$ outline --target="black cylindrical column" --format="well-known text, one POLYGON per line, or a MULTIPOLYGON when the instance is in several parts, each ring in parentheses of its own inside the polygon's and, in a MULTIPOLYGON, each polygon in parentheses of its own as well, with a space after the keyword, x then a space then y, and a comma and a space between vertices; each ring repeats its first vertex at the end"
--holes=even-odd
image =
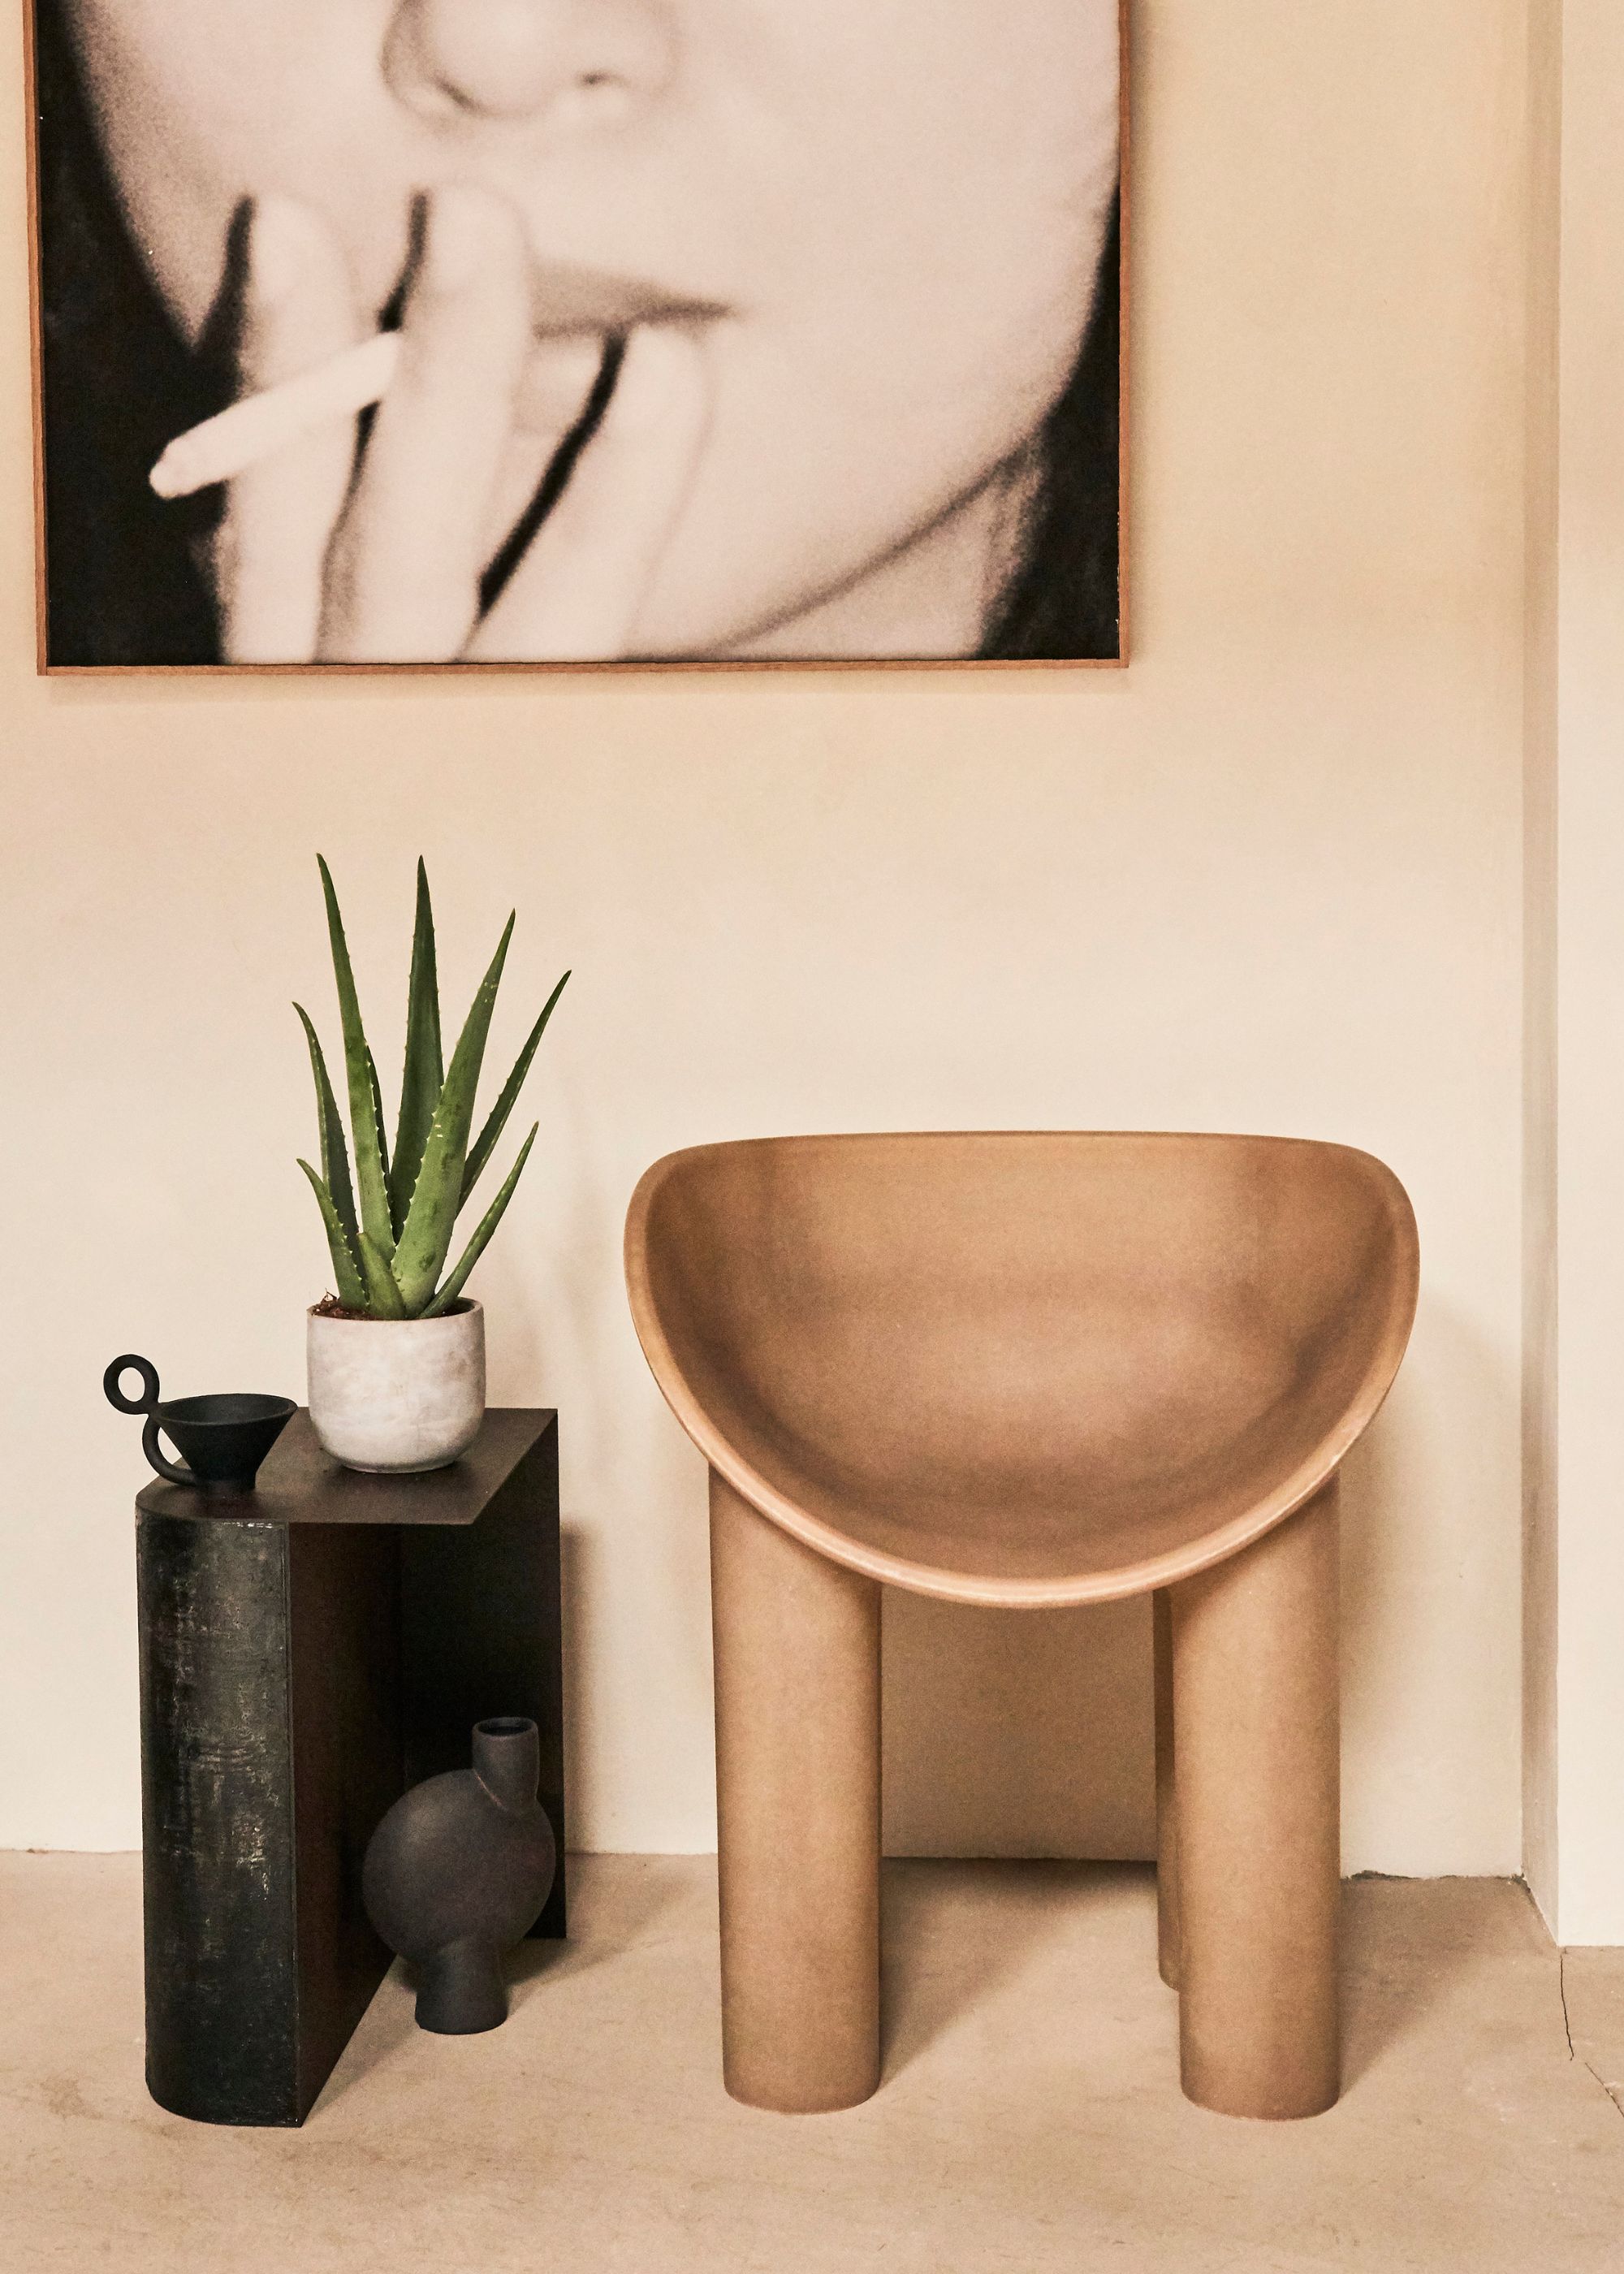
POLYGON ((399 1663, 399 1549, 394 1529, 297 1525, 223 1514, 188 1492, 185 1514, 140 1512, 139 1526, 147 2083, 159 2105, 193 2120, 259 2127, 302 2122, 390 1961, 364 1913, 358 1880, 367 1840, 403 1786, 399 1663))
POLYGON ((139 1531, 147 2085, 161 2106, 193 2119, 250 2125, 297 2122, 293 1792, 289 1690, 287 1527, 144 1515, 139 1531))

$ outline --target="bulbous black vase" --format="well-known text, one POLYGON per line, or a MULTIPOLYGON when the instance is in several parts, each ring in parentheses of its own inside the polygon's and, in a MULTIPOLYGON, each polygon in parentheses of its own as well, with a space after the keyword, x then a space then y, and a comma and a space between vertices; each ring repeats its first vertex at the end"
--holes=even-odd
POLYGON ((499 2027, 508 2017, 508 1999, 500 1959, 532 1926, 551 1892, 557 1860, 553 1827, 538 1803, 539 1746, 537 1724, 526 1719, 492 1719, 474 1726, 471 1769, 432 1777, 406 1793, 384 1817, 369 1845, 364 1864, 363 1894, 367 1913, 385 1942, 420 1969, 416 2018, 420 2028, 442 2034, 470 2034, 499 2027))

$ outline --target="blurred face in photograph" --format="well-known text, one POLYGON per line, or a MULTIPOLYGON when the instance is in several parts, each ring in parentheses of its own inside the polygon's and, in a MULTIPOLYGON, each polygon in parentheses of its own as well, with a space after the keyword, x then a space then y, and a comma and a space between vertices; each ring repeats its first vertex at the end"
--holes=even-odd
MULTIPOLYGON (((460 217, 507 208, 521 252, 504 289, 538 310, 495 489, 511 500, 536 471, 523 404, 539 396, 579 410, 592 380, 587 361, 548 334, 546 308, 561 275, 599 295, 610 328, 680 329, 694 375, 680 483, 639 560, 629 646, 664 655, 971 653, 1014 562, 1041 467, 1040 430, 1076 368, 1118 178, 1118 0, 63 0, 96 128, 134 240, 183 333, 195 338, 221 295, 233 217, 267 200, 295 206, 331 235, 366 332, 410 276, 414 231, 439 193, 478 192, 460 217)), ((402 456, 395 496, 367 509, 410 526, 411 470, 402 456)), ((468 331, 460 366, 474 384, 485 334, 468 331)))

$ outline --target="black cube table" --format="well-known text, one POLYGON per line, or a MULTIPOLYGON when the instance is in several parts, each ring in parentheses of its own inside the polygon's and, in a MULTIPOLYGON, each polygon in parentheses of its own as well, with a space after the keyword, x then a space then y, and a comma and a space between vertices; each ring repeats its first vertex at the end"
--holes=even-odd
POLYGON ((290 1421, 263 1466, 255 1493, 226 1499, 156 1481, 138 1496, 147 2083, 159 2105, 186 2118, 242 2125, 302 2124, 391 1962, 361 1906, 361 1865, 372 1830, 402 1792, 427 1776, 468 1766, 473 1722, 501 1714, 533 1718, 541 1733, 541 1797, 556 1838, 560 1868, 535 1936, 565 1935, 563 1740, 556 1414, 544 1410, 492 1409, 471 1449, 449 1468, 417 1477, 373 1477, 344 1469, 321 1451, 304 1411, 290 1421))

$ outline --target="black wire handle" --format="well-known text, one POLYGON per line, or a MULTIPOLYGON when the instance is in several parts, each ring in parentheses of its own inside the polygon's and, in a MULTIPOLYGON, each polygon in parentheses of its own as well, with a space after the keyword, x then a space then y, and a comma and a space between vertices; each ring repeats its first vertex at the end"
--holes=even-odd
POLYGON ((160 1399, 160 1386, 157 1370, 151 1361, 132 1352, 117 1358, 107 1367, 103 1379, 103 1388, 109 1403, 118 1411, 129 1415, 148 1414, 156 1411, 160 1399), (132 1368, 141 1376, 142 1396, 139 1400, 132 1400, 123 1392, 121 1382, 123 1374, 132 1368))
POLYGON ((103 1375, 103 1388, 109 1403, 118 1411, 128 1415, 146 1415, 146 1426, 142 1436, 142 1451, 156 1473, 169 1481, 190 1487, 199 1482, 191 1469, 176 1465, 164 1456, 159 1440, 160 1382, 157 1370, 151 1361, 138 1354, 127 1353, 113 1360, 103 1375), (131 1400, 122 1389, 122 1376, 132 1368, 140 1376, 142 1393, 139 1400, 131 1400))

